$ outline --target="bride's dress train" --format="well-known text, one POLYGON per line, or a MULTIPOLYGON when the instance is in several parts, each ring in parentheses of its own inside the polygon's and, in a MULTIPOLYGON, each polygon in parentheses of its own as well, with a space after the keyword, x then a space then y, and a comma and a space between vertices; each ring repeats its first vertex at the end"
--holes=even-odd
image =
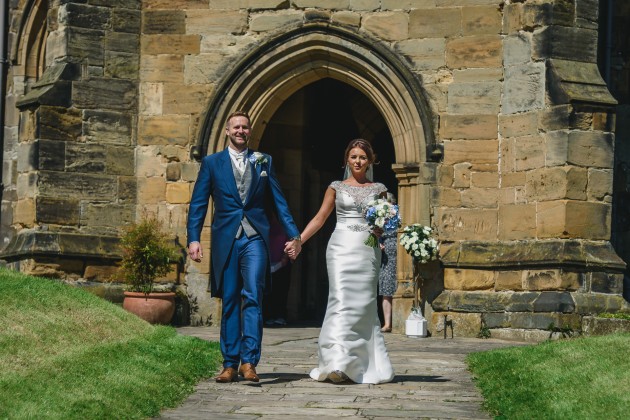
POLYGON ((378 194, 387 190, 381 183, 375 183, 365 187, 354 187, 335 181, 330 185, 336 192, 336 204, 337 224, 328 244, 326 255, 329 281, 329 295, 326 313, 319 338, 319 367, 311 370, 310 377, 319 381, 330 379, 336 382, 341 372, 356 383, 379 383, 390 382, 395 375, 386 348, 377 313, 377 292, 378 272, 381 260, 381 249, 367 246, 363 243, 369 235, 369 228, 361 212, 361 206, 378 194))

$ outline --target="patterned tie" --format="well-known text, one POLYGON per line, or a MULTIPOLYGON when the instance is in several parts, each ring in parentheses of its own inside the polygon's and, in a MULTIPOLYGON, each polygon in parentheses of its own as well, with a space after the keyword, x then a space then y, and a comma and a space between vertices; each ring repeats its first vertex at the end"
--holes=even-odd
POLYGON ((235 155, 237 165, 237 169, 242 173, 244 173, 245 169, 245 154, 244 152, 235 155))

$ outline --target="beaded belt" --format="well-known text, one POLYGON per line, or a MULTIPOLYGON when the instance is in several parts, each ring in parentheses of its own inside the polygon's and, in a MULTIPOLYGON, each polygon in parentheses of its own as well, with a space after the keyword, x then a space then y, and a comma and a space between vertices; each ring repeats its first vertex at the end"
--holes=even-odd
POLYGON ((354 224, 348 225, 342 224, 338 224, 337 227, 340 228, 345 229, 356 232, 366 231, 370 230, 370 226, 367 224, 354 224))

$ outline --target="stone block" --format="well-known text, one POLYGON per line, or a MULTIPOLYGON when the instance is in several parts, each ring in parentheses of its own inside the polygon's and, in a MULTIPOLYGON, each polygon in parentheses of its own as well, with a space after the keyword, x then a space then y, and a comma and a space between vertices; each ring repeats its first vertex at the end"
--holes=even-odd
POLYGON ((117 197, 119 202, 124 203, 128 203, 130 202, 135 203, 137 199, 137 181, 136 177, 128 176, 119 176, 118 178, 117 189, 118 192, 117 197))
POLYGON ((533 312, 533 305, 536 300, 540 295, 540 293, 532 292, 515 292, 510 295, 509 301, 505 309, 508 312, 533 312))
POLYGON ((416 8, 423 9, 427 9, 431 8, 435 6, 435 0, 381 0, 381 10, 408 10, 416 8))
POLYGON ((140 34, 142 15, 140 10, 134 10, 117 8, 119 9, 112 10, 112 16, 111 20, 112 24, 112 29, 117 32, 125 32, 133 34, 140 34))
POLYGON ((469 188, 471 184, 471 171, 472 165, 468 162, 463 162, 452 165, 453 171, 453 181, 452 186, 455 188, 469 188))
POLYGON ((490 82, 503 82, 503 68, 465 68, 463 69, 454 69, 452 72, 454 81, 458 83, 467 83, 490 82))
POLYGON ((491 208, 496 209, 498 203, 499 193, 498 189, 486 188, 472 188, 461 191, 461 206, 467 208, 491 208))
POLYGON ((590 275, 590 281, 591 285, 590 290, 595 293, 608 293, 621 295, 623 292, 623 283, 624 275, 622 274, 599 272, 592 272, 590 275))
POLYGON ((522 113, 505 115, 500 113, 499 118, 499 132, 501 136, 506 138, 513 137, 521 137, 531 135, 537 133, 538 116, 536 112, 524 112, 522 113))
POLYGON ((158 115, 162 114, 163 102, 162 100, 163 96, 163 83, 141 83, 140 86, 139 111, 140 115, 158 115))
MULTIPOLYGON (((463 139, 496 139, 498 136, 497 128, 498 122, 498 116, 493 114, 491 115, 462 115, 445 114, 441 116, 439 132, 440 130, 440 137, 444 139, 452 139, 456 140, 463 139)), ((478 147, 481 145, 476 143, 474 147, 478 147)))
POLYGON ((530 63, 531 59, 531 33, 527 32, 520 32, 507 36, 504 40, 504 63, 506 66, 523 65, 530 63))
POLYGON ((135 206, 130 204, 124 205, 111 203, 105 204, 95 204, 83 203, 81 210, 81 224, 84 225, 94 227, 114 227, 116 228, 124 225, 128 225, 134 222, 135 214, 135 206))
POLYGON ((530 270, 525 272, 523 282, 525 289, 539 291, 570 290, 572 291, 580 288, 580 277, 578 273, 565 271, 556 269, 549 269, 547 270, 530 270))
POLYGON ((66 158, 65 171, 70 172, 103 173, 105 170, 106 154, 106 150, 105 146, 97 144, 78 143, 74 142, 68 142, 66 145, 66 158))
POLYGON ((139 50, 140 40, 139 34, 118 32, 106 32, 104 40, 104 46, 106 51, 126 52, 127 53, 137 54, 139 50))
POLYGON ((510 66, 505 66, 505 79, 502 104, 502 112, 505 114, 510 114, 535 110, 544 108, 545 104, 545 64, 538 62, 529 63, 510 66))
POLYGON ((527 181, 527 174, 524 172, 513 172, 509 173, 501 174, 501 188, 512 187, 520 187, 524 186, 527 181))
POLYGON ((539 211, 537 228, 539 237, 550 237, 579 238, 598 240, 608 240, 610 237, 610 205, 601 203, 559 200, 561 201, 543 202, 538 204, 539 211))
MULTIPOLYGON (((509 318, 510 328, 536 329, 543 330, 548 330, 551 325, 558 327, 569 327, 576 331, 580 330, 581 322, 581 317, 576 314, 552 313, 510 313, 509 318)), ((551 331, 549 331, 549 335, 551 336, 551 331)))
POLYGON ((560 130, 565 130, 569 127, 572 110, 572 105, 557 105, 548 107, 538 112, 538 120, 539 118, 538 127, 539 129, 546 132, 560 130))
POLYGON ((432 202, 434 206, 445 207, 449 207, 453 208, 461 206, 461 194, 458 190, 451 188, 438 187, 432 190, 432 202))
POLYGON ((153 177, 138 177, 138 189, 137 193, 138 201, 147 204, 156 204, 165 201, 166 185, 165 178, 155 176, 153 177))
POLYGON ((330 20, 332 14, 329 10, 313 9, 308 9, 304 12, 303 19, 304 23, 317 22, 323 22, 328 23, 330 20))
POLYGON ((573 131, 569 133, 568 163, 582 166, 612 169, 614 160, 614 143, 613 136, 608 133, 589 131, 585 132, 581 131, 573 131))
POLYGON ((197 114, 202 112, 206 107, 210 97, 214 89, 214 85, 183 85, 170 83, 164 85, 163 108, 164 114, 197 114))
POLYGON ((136 175, 147 177, 159 177, 166 172, 166 163, 164 161, 159 149, 157 146, 148 146, 146 147, 138 147, 136 150, 136 175))
POLYGON ((572 27, 553 26, 544 27, 541 31, 534 33, 532 41, 533 59, 555 58, 574 61, 576 62, 597 63, 597 30, 572 27))
POLYGON ((471 187, 495 189, 499 187, 499 174, 495 172, 471 172, 471 187))
POLYGON ((248 19, 249 13, 245 10, 221 10, 223 11, 209 10, 192 9, 185 12, 186 17, 185 22, 186 30, 185 34, 195 34, 204 36, 206 35, 231 33, 232 34, 241 34, 245 33, 248 23, 248 19))
POLYGON ((613 174, 611 170, 588 169, 587 199, 590 201, 597 201, 612 202, 613 174))
POLYGON ((91 65, 102 66, 104 62, 104 54, 103 42, 104 32, 101 30, 96 30, 74 27, 66 27, 66 43, 65 50, 66 60, 77 62, 89 62, 91 65))
POLYGON ((446 40, 442 38, 430 38, 426 39, 410 39, 397 42, 395 46, 396 51, 412 61, 414 69, 419 70, 437 70, 445 65, 445 54, 446 40))
POLYGON ((340 11, 332 14, 331 19, 332 22, 336 23, 355 27, 359 27, 361 19, 361 15, 359 13, 348 11, 340 11))
POLYGON ((191 190, 191 183, 174 183, 170 182, 166 184, 166 202, 173 204, 185 204, 190 202, 191 190))
POLYGON ((496 291, 519 291, 523 290, 522 277, 522 271, 497 271, 495 278, 495 287, 494 285, 496 291))
POLYGON ((120 79, 100 78, 95 77, 88 80, 83 80, 73 81, 72 86, 72 97, 75 106, 80 108, 117 110, 128 111, 132 111, 136 109, 137 97, 137 89, 136 84, 132 81, 120 79))
MULTIPOLYGON (((175 10, 202 9, 207 9, 209 6, 207 0, 143 0, 142 5, 147 9, 171 9, 175 10)), ((231 8, 229 7, 240 8, 241 1, 233 0, 213 0, 210 5, 211 8, 231 8)))
POLYGON ((32 172, 28 173, 18 173, 17 176, 16 188, 17 192, 17 198, 20 199, 26 198, 30 198, 34 197, 37 191, 38 181, 38 177, 36 172, 32 172))
POLYGON ((36 220, 36 211, 35 200, 32 198, 24 198, 26 199, 21 199, 16 202, 13 223, 18 224, 24 225, 28 227, 33 227, 36 220))
POLYGON ((497 164, 498 154, 498 140, 476 140, 474 141, 464 140, 458 141, 444 141, 444 164, 454 164, 462 162, 471 163, 472 165, 471 169, 483 164, 497 164))
POLYGON ((109 29, 111 22, 111 8, 99 7, 91 5, 72 3, 67 3, 59 8, 58 19, 60 24, 69 26, 104 30, 109 29))
POLYGON ((588 315, 603 313, 615 313, 619 312, 623 309, 627 309, 628 304, 627 303, 622 296, 616 294, 600 293, 584 293, 574 292, 572 295, 576 305, 575 311, 579 314, 590 314, 588 315))
POLYGON ((584 316, 582 324, 582 333, 586 336, 601 336, 613 334, 619 334, 621 333, 626 334, 630 333, 630 320, 625 319, 601 318, 594 316, 584 316))
POLYGON ((493 288, 495 282, 494 278, 495 272, 487 270, 455 269, 446 268, 444 271, 444 286, 446 290, 489 290, 493 288))
POLYGON ((138 54, 113 51, 105 51, 105 61, 104 76, 115 78, 137 80, 138 78, 139 62, 139 58, 138 54))
POLYGON ((477 67, 502 67, 503 47, 500 35, 478 35, 458 38, 452 38, 447 40, 446 53, 446 60, 448 68, 477 67))
POLYGON ((532 239, 536 237, 536 204, 508 204, 499 206, 499 240, 509 240, 532 239))
POLYGON ((132 144, 132 136, 134 121, 132 116, 127 113, 121 112, 94 110, 86 110, 84 113, 84 120, 83 127, 86 138, 88 141, 100 144, 104 144, 119 145, 123 146, 132 144))
POLYGON ((559 166, 566 165, 568 161, 569 145, 569 136, 568 131, 551 131, 553 132, 544 133, 543 137, 545 152, 545 166, 551 167, 552 166, 559 166))
POLYGON ((196 163, 181 163, 181 176, 182 180, 187 181, 196 181, 200 165, 196 163))
POLYGON ((381 13, 364 16, 362 20, 362 28, 378 37, 387 41, 400 41, 408 38, 410 25, 408 15, 402 12, 379 12, 381 13))
POLYGON ((149 9, 144 11, 142 22, 142 34, 182 34, 186 33, 186 15, 191 11, 181 10, 153 10, 149 9))
POLYGON ((139 117, 138 142, 139 145, 160 145, 173 144, 185 146, 189 143, 189 138, 190 116, 184 115, 170 115, 166 116, 161 116, 139 117))
POLYGON ((314 8, 331 9, 336 10, 349 8, 351 0, 292 0, 294 6, 298 8, 314 8))
POLYGON ((436 211, 437 227, 440 239, 444 241, 455 240, 496 240, 498 232, 498 212, 494 209, 453 209, 441 208, 436 211))
POLYGON ((575 303, 570 293, 566 292, 544 292, 534 301, 534 312, 550 312, 571 313, 575 311, 575 303))
POLYGON ((543 201, 561 199, 567 198, 572 199, 586 199, 586 194, 587 172, 582 168, 565 166, 561 167, 544 168, 527 172, 526 196, 531 200, 543 201))
POLYGON ((130 176, 134 175, 135 167, 135 163, 134 150, 130 148, 126 147, 108 146, 106 151, 105 170, 107 174, 114 175, 126 175, 130 176))
MULTIPOLYGON (((449 85, 448 92, 448 107, 447 109, 450 114, 499 114, 501 98, 501 84, 498 82, 481 82, 479 83, 453 83, 449 85)), ((496 135, 496 126, 495 128, 495 137, 496 135)))
MULTIPOLYGON (((68 108, 44 106, 40 106, 36 114, 37 120, 37 126, 39 139, 49 140, 72 141, 76 141, 82 134, 82 121, 81 112, 74 108, 68 108)), ((19 137, 23 140, 26 138, 21 136, 19 137)))
POLYGON ((35 170, 38 168, 39 148, 39 142, 36 141, 32 142, 22 142, 17 145, 17 172, 27 172, 35 170))
POLYGON ((381 5, 381 0, 350 0, 350 6, 349 6, 351 10, 364 11, 372 11, 378 9, 381 5))
MULTIPOLYGON (((460 8, 419 8, 413 9, 409 12, 409 38, 447 38, 460 35, 462 30, 462 17, 460 8)), ((456 68, 461 66, 452 66, 456 68)))
POLYGON ((482 316, 482 320, 487 328, 508 328, 510 324, 509 321, 509 314, 505 313, 483 313, 482 316))
POLYGON ((184 57, 180 55, 168 54, 161 54, 159 55, 142 55, 140 66, 140 81, 145 82, 178 83, 182 83, 184 79, 184 57))
POLYGON ((500 34, 502 30, 502 14, 500 8, 496 5, 482 5, 470 7, 462 7, 461 13, 462 15, 462 33, 464 36, 473 35, 489 35, 500 34))
POLYGON ((157 34, 155 35, 146 35, 142 37, 141 44, 141 50, 143 54, 152 54, 150 55, 167 54, 183 55, 192 54, 199 54, 200 50, 200 35, 196 34, 192 35, 172 34, 157 34))
POLYGON ((197 88, 201 87, 208 88, 210 83, 218 82, 230 66, 236 64, 234 60, 224 55, 223 51, 211 51, 211 52, 185 57, 184 66, 184 81, 186 85, 197 85, 197 88))
POLYGON ((540 136, 536 134, 522 137, 515 137, 513 143, 513 150, 512 155, 514 159, 514 169, 517 171, 522 171, 544 167, 545 161, 544 139, 540 136))
POLYGON ((167 165, 166 172, 166 178, 167 182, 169 181, 173 182, 175 181, 179 181, 181 177, 181 165, 183 164, 176 162, 172 163, 168 163, 167 165))
POLYGON ((40 196, 57 197, 70 197, 79 199, 100 200, 113 200, 116 196, 117 183, 115 177, 98 174, 88 174, 72 172, 62 172, 40 171, 38 184, 40 196))
POLYGON ((449 187, 453 186, 454 178, 454 166, 449 166, 441 165, 438 171, 438 181, 437 185, 443 187, 449 187))
MULTIPOLYGON (((431 321, 430 320, 431 327, 430 331, 433 336, 438 336, 444 332, 444 315, 446 315, 446 320, 449 321, 452 326, 452 332, 454 337, 476 337, 481 328, 481 314, 449 312, 443 313, 442 312, 438 313, 437 312, 432 314, 431 321)), ((447 326, 447 337, 451 337, 451 328, 447 326)))

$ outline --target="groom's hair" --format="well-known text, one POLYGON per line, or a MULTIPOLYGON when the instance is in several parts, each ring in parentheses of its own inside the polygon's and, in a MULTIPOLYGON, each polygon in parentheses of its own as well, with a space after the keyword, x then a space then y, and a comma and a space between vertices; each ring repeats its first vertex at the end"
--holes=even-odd
POLYGON ((231 119, 237 117, 243 117, 247 118, 249 124, 251 125, 251 120, 249 116, 246 112, 242 111, 235 111, 229 115, 226 121, 226 127, 228 126, 231 119))
POLYGON ((363 139, 355 139, 350 141, 346 149, 344 154, 344 158, 343 167, 347 164, 348 157, 350 152, 353 148, 360 148, 367 154, 368 160, 370 164, 379 164, 376 161, 376 155, 373 150, 372 147, 368 141, 363 139))

